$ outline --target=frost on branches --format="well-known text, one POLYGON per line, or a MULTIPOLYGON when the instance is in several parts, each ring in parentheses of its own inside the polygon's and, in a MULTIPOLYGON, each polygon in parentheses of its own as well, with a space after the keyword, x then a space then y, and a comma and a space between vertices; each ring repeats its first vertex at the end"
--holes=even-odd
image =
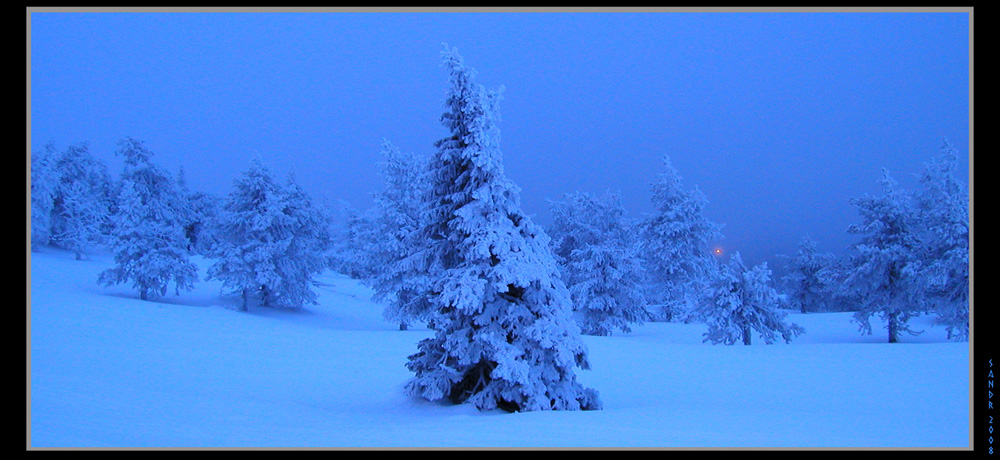
POLYGON ((498 103, 500 92, 489 91, 474 82, 475 71, 465 65, 455 49, 447 49, 442 55, 452 79, 442 120, 451 135, 439 141, 429 169, 430 186, 422 235, 428 246, 420 253, 431 275, 427 300, 434 309, 429 325, 436 333, 418 344, 418 352, 410 356, 407 367, 417 375, 405 386, 409 394, 432 400, 449 399, 455 403, 469 403, 482 410, 497 408, 509 411, 600 409, 601 405, 597 392, 582 386, 576 379, 573 367, 589 368, 587 352, 572 317, 568 292, 561 280, 545 234, 520 209, 518 188, 505 177, 501 160, 498 103))
POLYGON ((116 211, 112 217, 111 246, 114 253, 115 266, 99 274, 99 283, 109 286, 129 282, 138 291, 142 300, 164 296, 171 281, 175 283, 177 290, 182 289, 190 290, 197 279, 197 268, 189 259, 187 251, 187 240, 184 233, 184 204, 176 183, 167 173, 151 162, 152 153, 138 140, 127 138, 119 142, 119 154, 124 157, 125 164, 116 211))
POLYGON ((711 302, 706 308, 709 329, 704 335, 704 342, 710 341, 714 344, 722 343, 732 345, 740 341, 745 345, 751 345, 752 337, 755 332, 768 344, 774 343, 779 337, 786 342, 790 342, 792 338, 804 332, 801 327, 793 323, 789 324, 784 322, 786 314, 778 309, 779 301, 777 293, 771 285, 770 272, 765 262, 749 269, 745 266, 739 253, 734 253, 726 264, 719 264, 717 273, 712 283, 711 302))
POLYGON ((625 219, 625 212, 619 195, 608 193, 601 199, 586 193, 565 194, 564 201, 550 203, 554 222, 550 231, 554 253, 561 263, 563 276, 570 290, 575 308, 579 315, 581 329, 584 334, 606 336, 617 330, 627 333, 631 331, 630 324, 640 324, 648 318, 643 292, 642 269, 632 226, 625 219))

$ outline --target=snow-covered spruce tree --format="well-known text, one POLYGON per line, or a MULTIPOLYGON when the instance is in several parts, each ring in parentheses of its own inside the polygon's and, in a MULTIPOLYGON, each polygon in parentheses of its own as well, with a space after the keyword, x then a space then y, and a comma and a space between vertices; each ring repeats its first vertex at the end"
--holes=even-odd
POLYGON ((211 193, 189 190, 186 183, 186 177, 183 167, 178 173, 177 184, 186 208, 184 224, 185 235, 188 241, 188 252, 204 255, 211 248, 214 239, 210 223, 214 219, 221 205, 221 199, 211 193))
POLYGON ((862 294, 849 289, 844 289, 840 284, 853 267, 854 261, 851 253, 844 256, 837 257, 828 265, 817 272, 818 281, 824 286, 824 295, 827 300, 826 311, 847 312, 857 312, 862 302, 862 294))
POLYGON ((820 271, 830 265, 834 259, 832 255, 818 252, 816 242, 807 235, 800 240, 797 253, 793 256, 786 258, 786 274, 782 277, 791 305, 799 309, 801 313, 814 312, 824 310, 827 303, 827 287, 819 275, 820 271))
POLYGON ((732 345, 740 341, 745 345, 751 345, 754 332, 761 336, 767 344, 773 344, 779 337, 787 342, 805 331, 799 325, 784 322, 786 314, 778 309, 779 303, 778 294, 771 284, 770 277, 771 273, 765 262, 748 269, 738 252, 731 255, 728 263, 717 265, 717 271, 711 286, 711 303, 706 306, 706 316, 708 320, 708 330, 704 335, 704 342, 721 343, 732 345))
POLYGON ((968 341, 969 331, 969 187, 958 178, 957 163, 957 150, 945 140, 938 155, 925 165, 925 169, 919 180, 924 188, 916 194, 920 224, 924 227, 923 264, 921 276, 926 283, 928 296, 938 317, 936 323, 946 326, 949 338, 968 341))
POLYGON ((681 188, 681 178, 668 157, 664 156, 664 168, 653 187, 652 203, 657 210, 642 221, 642 252, 648 278, 647 302, 659 306, 662 319, 668 321, 687 316, 704 301, 702 294, 712 266, 715 262, 707 249, 711 242, 722 238, 721 226, 709 221, 703 214, 708 199, 696 188, 687 192, 681 188))
POLYGON ((639 324, 648 319, 642 281, 642 270, 632 227, 625 219, 625 212, 620 195, 608 193, 601 199, 579 192, 565 195, 563 202, 551 202, 553 221, 550 232, 553 250, 561 264, 563 276, 570 291, 576 310, 580 316, 580 326, 584 335, 611 335, 613 331, 631 332, 630 324, 639 324))
POLYGON ((219 239, 209 252, 209 256, 217 261, 208 268, 206 280, 220 280, 224 287, 241 296, 240 311, 248 311, 251 302, 258 302, 264 306, 275 306, 275 291, 281 289, 282 276, 277 260, 284 256, 291 240, 293 225, 292 218, 283 212, 282 194, 279 186, 274 183, 270 172, 258 157, 254 157, 249 168, 234 180, 234 189, 229 195, 220 213, 215 232, 219 239))
POLYGON ((867 195, 850 200, 862 216, 862 223, 850 226, 848 232, 862 236, 861 241, 852 246, 853 250, 847 268, 836 277, 836 285, 842 296, 858 298, 858 310, 854 316, 862 333, 872 334, 870 318, 876 314, 886 322, 889 343, 898 342, 900 333, 905 332, 914 335, 920 333, 910 329, 907 324, 909 319, 918 315, 926 309, 926 284, 922 274, 922 254, 918 223, 910 194, 898 188, 896 183, 884 169, 880 183, 883 193, 879 196, 867 195))
POLYGON ((138 139, 126 138, 119 142, 119 154, 125 159, 115 214, 111 218, 112 225, 110 247, 114 253, 115 266, 99 274, 98 282, 108 286, 126 283, 137 289, 142 300, 149 300, 166 294, 169 281, 174 282, 177 288, 190 290, 197 278, 197 267, 189 261, 186 249, 187 243, 183 228, 185 211, 176 185, 171 176, 152 163, 152 154, 138 139))
POLYGON ((307 304, 317 304, 317 296, 313 289, 314 277, 326 269, 325 253, 330 243, 329 226, 329 216, 320 208, 313 205, 311 197, 297 184, 293 177, 289 176, 280 198, 280 206, 283 213, 289 218, 290 234, 284 253, 275 260, 276 269, 281 278, 280 288, 271 290, 274 305, 292 308, 299 308, 307 304))
POLYGON ((87 143, 81 143, 69 147, 56 158, 55 167, 58 180, 53 199, 50 232, 50 242, 56 246, 73 251, 78 259, 82 259, 85 253, 103 244, 111 205, 111 182, 105 165, 90 154, 87 143))
POLYGON ((426 192, 426 160, 411 153, 404 153, 387 140, 383 140, 382 154, 384 159, 381 165, 384 186, 384 190, 375 197, 374 231, 380 238, 380 244, 374 247, 371 255, 376 269, 370 278, 363 281, 374 289, 373 300, 387 302, 383 315, 387 320, 398 323, 400 330, 406 330, 411 323, 426 320, 429 312, 425 293, 428 279, 415 257, 423 243, 417 231, 421 228, 422 204, 421 198, 426 192))
POLYGON ((48 245, 50 236, 53 206, 59 179, 55 167, 55 147, 51 144, 47 144, 41 151, 33 152, 31 158, 30 185, 30 244, 31 250, 35 251, 38 247, 48 245))
POLYGON ((381 243, 381 238, 376 229, 376 208, 372 207, 363 211, 359 211, 342 200, 340 204, 340 211, 343 217, 343 223, 340 228, 335 234, 329 265, 335 270, 352 278, 363 281, 372 279, 377 271, 375 256, 381 243))
POLYGON ((431 400, 449 399, 454 403, 469 403, 482 410, 497 408, 509 411, 600 409, 601 405, 597 392, 578 383, 573 367, 589 368, 588 354, 572 316, 569 295, 560 278, 548 244, 548 237, 520 209, 518 188, 504 175, 500 148, 498 91, 489 91, 474 82, 475 71, 466 65, 455 49, 447 49, 441 54, 452 77, 442 121, 451 134, 435 144, 439 148, 430 161, 426 221, 421 231, 428 245, 421 251, 431 277, 427 299, 434 309, 429 325, 435 334, 419 343, 418 352, 410 356, 406 367, 417 375, 405 385, 408 394, 431 400))

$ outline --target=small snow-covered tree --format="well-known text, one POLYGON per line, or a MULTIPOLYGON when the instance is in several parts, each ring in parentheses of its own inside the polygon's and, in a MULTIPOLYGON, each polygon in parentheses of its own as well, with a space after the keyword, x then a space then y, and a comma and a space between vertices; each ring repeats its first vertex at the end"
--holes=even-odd
POLYGON ((787 342, 805 331, 799 325, 785 322, 786 314, 779 310, 779 298, 770 281, 771 272, 765 262, 748 269, 738 252, 731 255, 728 263, 717 265, 717 271, 711 286, 711 301, 706 307, 705 315, 708 320, 708 330, 704 335, 704 342, 710 341, 714 344, 722 343, 729 345, 742 341, 744 345, 752 345, 752 337, 755 332, 768 344, 774 343, 779 337, 787 342))
POLYGON ((217 261, 207 270, 207 279, 222 281, 223 286, 241 297, 240 310, 247 311, 252 301, 258 301, 264 306, 274 306, 274 289, 280 289, 282 279, 278 259, 284 255, 290 243, 292 232, 292 219, 283 212, 281 189, 274 182, 270 172, 259 157, 254 157, 249 168, 234 180, 234 190, 229 194, 217 221, 216 234, 219 238, 208 255, 217 261))
POLYGON ((316 293, 312 290, 314 276, 327 267, 325 254, 330 243, 328 216, 320 209, 314 206, 308 194, 290 177, 286 186, 282 187, 275 183, 269 170, 259 157, 254 157, 249 168, 234 181, 234 189, 229 195, 217 219, 215 233, 217 241, 208 254, 217 261, 209 267, 207 279, 221 280, 224 287, 241 296, 240 310, 247 311, 252 302, 268 307, 297 308, 316 303, 316 293))
POLYGON ((213 233, 212 223, 216 218, 220 211, 222 199, 212 193, 196 191, 186 195, 189 213, 187 223, 185 227, 185 234, 189 242, 188 249, 191 253, 202 255, 207 254, 218 236, 213 233))
POLYGON ((184 218, 184 230, 188 243, 188 251, 194 254, 204 254, 212 247, 214 236, 212 232, 210 223, 216 216, 221 205, 221 199, 210 193, 198 191, 191 191, 187 186, 185 170, 181 168, 177 176, 177 182, 180 195, 183 202, 185 211, 184 218))
POLYGON ((380 236, 377 232, 375 223, 376 219, 376 208, 371 208, 361 211, 344 202, 340 202, 340 211, 344 221, 337 232, 335 232, 331 258, 329 264, 334 270, 358 280, 370 280, 378 270, 374 255, 380 242, 380 236))
POLYGON ((416 376, 406 384, 407 393, 433 401, 448 398, 455 403, 469 403, 482 410, 497 408, 514 411, 599 409, 601 405, 596 391, 583 387, 577 380, 573 367, 589 368, 588 354, 572 316, 569 296, 548 245, 548 237, 520 209, 518 188, 504 174, 501 158, 498 103, 501 94, 474 83, 475 73, 453 48, 441 53, 452 76, 442 121, 451 134, 436 143, 438 149, 430 162, 426 213, 421 233, 427 244, 418 254, 431 277, 428 289, 428 300, 434 311, 428 325, 435 333, 418 344, 418 352, 410 356, 407 366, 416 376))
POLYGON ((648 277, 647 301, 660 307, 662 319, 669 321, 698 310, 698 306, 704 299, 702 294, 714 261, 708 251, 708 246, 711 242, 722 238, 721 226, 709 221, 703 214, 708 201, 702 192, 696 188, 688 191, 681 188, 681 178, 667 155, 663 157, 664 168, 653 187, 652 203, 657 210, 642 221, 642 251, 648 277))
POLYGON ((81 143, 69 147, 56 158, 55 165, 58 181, 53 198, 50 233, 50 241, 55 245, 74 252, 78 260, 83 258, 84 254, 104 243, 104 235, 111 204, 110 180, 105 165, 90 154, 87 143, 81 143))
POLYGON ((862 223, 850 226, 848 232, 862 236, 861 241, 853 245, 853 252, 845 269, 835 274, 834 279, 841 295, 855 297, 858 302, 858 309, 854 316, 862 333, 872 334, 870 319, 875 314, 886 322, 889 343, 898 342, 900 334, 904 332, 914 335, 920 333, 910 329, 907 323, 910 318, 917 316, 926 309, 926 285, 922 272, 922 257, 918 223, 910 194, 898 188, 897 184, 884 169, 880 183, 883 193, 879 196, 867 195, 850 200, 862 216, 862 223))
POLYGON ((609 335, 615 330, 631 332, 630 324, 639 324, 648 319, 642 281, 642 268, 632 226, 626 221, 620 195, 608 193, 600 199, 585 193, 573 193, 564 195, 564 201, 550 203, 554 223, 550 230, 553 250, 561 264, 563 276, 571 293, 574 305, 581 318, 580 327, 585 335, 609 335))
POLYGON ((374 290, 373 300, 387 302, 384 312, 384 317, 399 324, 400 330, 406 330, 411 322, 427 320, 430 308, 426 300, 427 275, 413 258, 424 244, 417 233, 420 228, 423 208, 421 198, 426 191, 426 161, 412 153, 404 153, 387 140, 383 140, 382 152, 384 159, 381 165, 384 185, 384 190, 375 197, 374 234, 379 235, 379 244, 371 245, 374 271, 366 281, 374 290))
POLYGON ((31 158, 30 185, 30 247, 33 252, 40 246, 48 245, 51 234, 52 215, 56 190, 59 178, 55 165, 55 147, 51 144, 47 144, 41 151, 33 152, 31 158))
POLYGON ((98 282, 108 286, 130 282, 133 288, 138 289, 142 301, 165 295, 169 282, 174 282, 177 288, 190 290, 197 277, 197 267, 188 259, 183 228, 185 211, 175 183, 171 176, 151 162, 152 153, 138 139, 126 138, 119 142, 119 153, 124 159, 125 163, 116 210, 111 220, 112 224, 110 247, 114 253, 115 266, 99 274, 98 282))
POLYGON ((785 269, 786 274, 782 277, 791 305, 797 308, 803 313, 824 310, 827 302, 827 287, 820 276, 820 272, 834 261, 833 255, 818 252, 816 242, 807 235, 800 240, 797 253, 793 257, 788 257, 785 269))
POLYGON ((52 237, 58 246, 73 251, 77 260, 83 259, 84 255, 105 242, 103 229, 108 210, 106 204, 99 197, 94 195, 86 183, 78 182, 67 182, 60 187, 57 216, 60 220, 59 231, 52 233, 52 237))
POLYGON ((924 262, 921 275, 927 284, 928 298, 938 316, 937 323, 946 326, 949 338, 968 340, 969 330, 969 187, 958 178, 957 161, 957 151, 946 139, 937 156, 927 163, 920 179, 923 188, 916 194, 918 209, 918 222, 924 227, 923 258, 924 262))
POLYGON ((275 260, 276 269, 281 277, 280 289, 272 289, 275 305, 294 308, 298 308, 308 304, 317 304, 317 296, 313 289, 314 277, 326 270, 326 261, 324 256, 329 245, 329 216, 324 213, 322 209, 314 205, 309 194, 296 183, 290 175, 281 195, 280 204, 283 213, 289 218, 290 232, 288 243, 283 254, 275 260))

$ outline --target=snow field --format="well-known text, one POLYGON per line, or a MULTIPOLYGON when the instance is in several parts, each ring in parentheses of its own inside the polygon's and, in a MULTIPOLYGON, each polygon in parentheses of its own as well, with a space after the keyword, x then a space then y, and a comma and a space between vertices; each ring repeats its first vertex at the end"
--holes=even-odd
MULTIPOLYGON (((861 336, 849 313, 789 314, 786 320, 803 326, 807 332, 789 344, 712 345, 701 342, 705 324, 648 323, 609 337, 584 336, 593 369, 576 371, 580 382, 601 392, 603 411, 506 413, 425 401, 404 395, 403 386, 412 375, 404 365, 428 330, 416 328, 403 332, 381 318, 382 306, 369 301, 370 290, 342 275, 326 272, 318 278, 319 305, 298 312, 256 308, 247 313, 235 311, 237 300, 219 296, 219 282, 198 282, 194 290, 148 303, 126 286, 100 287, 96 275, 114 263, 107 254, 76 262, 71 253, 47 248, 30 255, 29 448, 70 447, 153 447, 420 448, 593 447, 624 448, 758 447, 969 448, 969 342, 947 342, 943 328, 931 326, 929 316, 912 321, 920 336, 903 335, 901 344, 886 344, 883 326, 873 323, 874 336, 861 336)), ((210 260, 194 257, 202 279, 210 260)))

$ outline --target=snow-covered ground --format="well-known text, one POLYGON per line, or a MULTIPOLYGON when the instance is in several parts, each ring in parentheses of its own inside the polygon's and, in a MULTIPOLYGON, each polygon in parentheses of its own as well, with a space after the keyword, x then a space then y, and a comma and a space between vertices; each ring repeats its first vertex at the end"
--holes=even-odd
MULTIPOLYGON (((66 447, 282 447, 419 448, 592 447, 633 448, 751 447, 970 448, 969 344, 946 341, 944 328, 931 326, 929 316, 913 320, 922 335, 902 337, 903 343, 887 344, 883 328, 873 325, 876 335, 862 336, 848 313, 790 314, 788 319, 805 327, 806 333, 789 344, 738 346, 702 344, 703 324, 646 323, 629 334, 606 337, 584 336, 593 369, 577 370, 579 381, 599 391, 605 407, 601 411, 507 413, 432 402, 406 396, 402 388, 412 374, 403 366, 427 329, 401 331, 381 319, 381 306, 370 301, 370 291, 344 275, 328 273, 320 277, 319 304, 299 312, 258 309, 245 313, 233 310, 234 300, 220 296, 218 282, 199 282, 194 290, 154 302, 142 301, 126 286, 107 288, 96 284, 97 273, 113 264, 106 254, 77 262, 71 254, 47 248, 30 256, 29 448, 66 447)), ((209 261, 195 258, 203 275, 209 261)))

